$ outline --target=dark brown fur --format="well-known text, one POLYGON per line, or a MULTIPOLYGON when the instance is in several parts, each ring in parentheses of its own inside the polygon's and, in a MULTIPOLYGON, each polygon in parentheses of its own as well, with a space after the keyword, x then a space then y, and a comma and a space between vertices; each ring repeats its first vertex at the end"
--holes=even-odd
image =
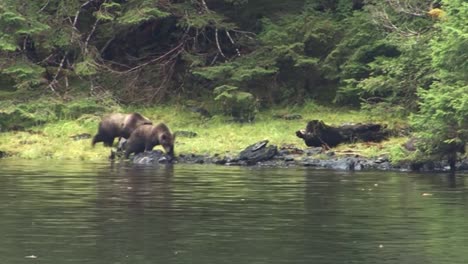
POLYGON ((156 126, 150 125, 143 125, 138 127, 131 135, 125 145, 125 157, 127 158, 133 153, 137 154, 145 151, 149 151, 153 149, 156 145, 162 145, 167 155, 172 158, 174 157, 174 147, 175 135, 173 135, 168 127, 164 123, 160 123, 156 126))
POLYGON ((146 124, 151 125, 152 123, 150 120, 138 113, 125 114, 119 113, 114 113, 104 117, 99 124, 98 130, 97 134, 93 138, 92 143, 93 147, 97 142, 103 142, 105 146, 112 146, 115 138, 118 137, 119 139, 122 137, 128 139, 133 131, 140 126, 146 124))

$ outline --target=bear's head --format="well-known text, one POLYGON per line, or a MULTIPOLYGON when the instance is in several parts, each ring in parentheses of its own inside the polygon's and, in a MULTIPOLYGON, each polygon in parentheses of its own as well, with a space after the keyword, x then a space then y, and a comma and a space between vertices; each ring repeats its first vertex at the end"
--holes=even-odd
POLYGON ((162 146, 164 149, 167 155, 172 159, 174 158, 174 149, 175 135, 174 135, 169 132, 164 132, 160 137, 159 142, 162 146))

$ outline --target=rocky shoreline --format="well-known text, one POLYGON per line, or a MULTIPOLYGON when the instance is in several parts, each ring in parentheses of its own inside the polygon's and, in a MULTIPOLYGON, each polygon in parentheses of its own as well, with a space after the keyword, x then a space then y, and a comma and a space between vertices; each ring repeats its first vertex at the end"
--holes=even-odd
MULTIPOLYGON (((450 167, 447 161, 430 161, 422 163, 410 163, 392 164, 388 158, 384 156, 376 158, 367 158, 354 155, 337 155, 332 151, 325 151, 320 147, 310 147, 305 149, 293 148, 285 148, 279 149, 274 145, 268 145, 268 141, 262 141, 248 147, 237 155, 214 155, 214 156, 195 154, 181 154, 172 161, 161 151, 157 150, 141 153, 136 155, 132 158, 132 162, 136 164, 153 164, 168 163, 193 164, 213 164, 227 166, 252 166, 275 167, 308 167, 320 169, 325 169, 349 171, 381 170, 388 171, 422 171, 426 172, 435 171, 450 171, 450 167)), ((468 171, 468 159, 457 162, 457 171, 468 171)))

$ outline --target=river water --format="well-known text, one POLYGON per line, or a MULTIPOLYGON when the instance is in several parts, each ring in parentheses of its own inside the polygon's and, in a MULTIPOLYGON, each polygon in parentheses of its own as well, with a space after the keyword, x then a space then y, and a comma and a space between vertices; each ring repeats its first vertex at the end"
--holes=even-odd
POLYGON ((303 168, 258 168, 213 166, 209 165, 138 166, 126 163, 74 163, 51 161, 32 162, 5 159, 0 161, 0 264, 33 263, 62 264, 66 263, 141 264, 161 264, 184 263, 205 264, 230 263, 234 264, 317 263, 357 263, 361 264, 392 263, 408 263, 441 264, 468 263, 468 190, 466 186, 466 175, 428 174, 386 172, 341 172, 303 168))

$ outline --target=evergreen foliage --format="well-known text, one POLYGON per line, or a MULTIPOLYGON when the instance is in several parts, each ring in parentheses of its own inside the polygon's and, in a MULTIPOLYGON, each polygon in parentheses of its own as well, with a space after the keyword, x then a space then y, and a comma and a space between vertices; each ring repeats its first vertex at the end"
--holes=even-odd
POLYGON ((437 80, 429 89, 419 89, 417 94, 421 97, 420 110, 413 118, 413 124, 418 132, 418 136, 422 139, 420 148, 424 153, 447 155, 453 159, 457 152, 465 153, 465 146, 468 141, 468 79, 467 75, 468 69, 468 26, 465 21, 468 14, 468 4, 464 1, 445 1, 444 6, 448 16, 439 25, 439 35, 431 41, 433 67, 437 70, 436 74, 437 80))
POLYGON ((257 111, 255 97, 250 93, 246 92, 238 91, 238 87, 233 86, 229 85, 222 85, 214 89, 214 94, 216 95, 215 100, 220 102, 224 114, 228 116, 232 116, 236 121, 245 122, 250 122, 254 120, 257 111))

